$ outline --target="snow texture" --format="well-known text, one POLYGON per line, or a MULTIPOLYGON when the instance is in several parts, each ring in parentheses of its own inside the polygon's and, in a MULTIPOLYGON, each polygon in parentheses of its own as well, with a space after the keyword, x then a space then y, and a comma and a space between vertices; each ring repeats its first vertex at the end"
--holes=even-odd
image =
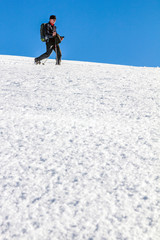
POLYGON ((160 240, 160 161, 159 157, 160 149, 159 137, 160 137, 159 115, 160 101, 159 97, 160 83, 160 68, 154 68, 123 66, 94 63, 67 61, 63 61, 61 66, 56 66, 54 60, 48 60, 45 65, 37 66, 33 64, 33 58, 10 56, 0 56, 0 240, 79 240, 83 239, 90 240, 160 240))

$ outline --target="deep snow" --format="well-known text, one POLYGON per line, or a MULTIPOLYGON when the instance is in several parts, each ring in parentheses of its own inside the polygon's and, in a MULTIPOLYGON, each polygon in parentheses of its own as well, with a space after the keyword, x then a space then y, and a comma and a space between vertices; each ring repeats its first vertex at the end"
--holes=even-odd
POLYGON ((159 139, 160 135, 159 114, 160 101, 159 97, 160 83, 160 68, 154 68, 136 67, 68 61, 63 61, 61 66, 56 66, 54 60, 50 60, 43 66, 37 66, 33 64, 33 58, 9 56, 0 56, 0 240, 68 240, 72 239, 101 240, 160 240, 160 161, 159 157, 160 149, 159 139))

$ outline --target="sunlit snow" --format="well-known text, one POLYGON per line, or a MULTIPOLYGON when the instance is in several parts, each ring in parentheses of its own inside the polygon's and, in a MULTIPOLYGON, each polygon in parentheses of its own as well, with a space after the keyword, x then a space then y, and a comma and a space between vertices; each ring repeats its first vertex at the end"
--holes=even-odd
POLYGON ((62 66, 56 66, 54 60, 48 60, 45 65, 35 66, 33 58, 10 56, 0 56, 0 240, 98 240, 160 240, 160 145, 159 141, 160 135, 159 115, 160 103, 160 68, 137 67, 70 61, 62 61, 62 66))

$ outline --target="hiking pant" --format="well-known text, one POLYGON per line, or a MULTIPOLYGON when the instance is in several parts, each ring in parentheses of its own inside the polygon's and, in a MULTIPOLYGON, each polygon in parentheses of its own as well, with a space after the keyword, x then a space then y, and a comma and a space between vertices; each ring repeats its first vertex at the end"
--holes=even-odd
MULTIPOLYGON (((54 43, 53 39, 49 39, 51 40, 48 42, 46 42, 46 52, 40 56, 35 59, 38 61, 40 61, 44 59, 49 57, 54 49, 55 52, 55 42, 54 43)), ((59 63, 61 60, 62 55, 61 52, 59 45, 59 44, 56 45, 57 47, 57 57, 59 63)))

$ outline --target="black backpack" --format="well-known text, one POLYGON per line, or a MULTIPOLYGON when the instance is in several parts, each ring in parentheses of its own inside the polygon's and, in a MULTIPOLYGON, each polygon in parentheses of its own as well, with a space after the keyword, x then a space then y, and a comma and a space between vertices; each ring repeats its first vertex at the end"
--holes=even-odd
POLYGON ((46 23, 42 23, 40 29, 40 37, 42 42, 43 42, 47 41, 45 39, 45 27, 46 23))

